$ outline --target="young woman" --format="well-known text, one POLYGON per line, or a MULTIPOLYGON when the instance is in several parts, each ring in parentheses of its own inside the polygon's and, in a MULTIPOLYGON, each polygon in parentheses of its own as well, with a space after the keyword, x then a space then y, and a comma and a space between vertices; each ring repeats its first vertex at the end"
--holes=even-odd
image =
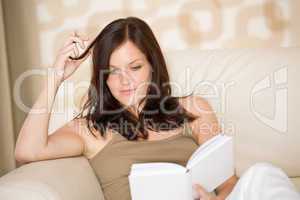
MULTIPOLYGON (((88 38, 72 34, 61 49, 53 66, 54 72, 49 75, 54 84, 46 85, 27 117, 19 134, 15 150, 16 159, 22 163, 41 160, 83 155, 87 158, 95 171, 107 200, 131 199, 130 195, 128 177, 132 163, 161 161, 172 162, 184 165, 197 147, 213 136, 221 132, 217 119, 210 105, 202 98, 198 96, 172 97, 168 71, 159 45, 149 26, 141 19, 134 17, 128 17, 115 20, 106 26, 96 38, 90 42, 88 38), (50 135, 47 134, 50 113, 34 114, 34 110, 41 108, 47 108, 51 110, 56 93, 60 84, 74 73, 79 66, 91 53, 93 64, 92 75, 87 97, 80 114, 50 135), (76 43, 86 50, 80 55, 76 43)), ((195 188, 202 200, 211 199, 225 199, 232 191, 238 179, 234 175, 216 189, 217 196, 212 195, 204 190, 199 184, 195 184, 195 188)), ((235 198, 242 190, 235 189, 235 198)), ((239 185, 244 185, 246 181, 242 181, 239 185)), ((261 169, 260 166, 253 169, 261 169)))

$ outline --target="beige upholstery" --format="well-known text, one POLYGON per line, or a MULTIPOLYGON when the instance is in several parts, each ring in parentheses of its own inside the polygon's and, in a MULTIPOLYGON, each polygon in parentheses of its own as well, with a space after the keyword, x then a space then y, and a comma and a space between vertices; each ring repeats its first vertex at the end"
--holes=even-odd
POLYGON ((90 165, 85 157, 73 157, 71 158, 66 158, 35 162, 24 165, 16 169, 0 178, 0 199, 19 200, 24 199, 41 200, 39 199, 56 200, 80 200, 84 199, 95 200, 99 200, 104 199, 101 188, 95 175, 90 165))
MULTIPOLYGON (((290 176, 300 192, 300 162, 299 158, 300 152, 300 138, 297 111, 300 106, 300 94, 297 87, 300 83, 300 48, 278 48, 276 49, 246 49, 224 50, 211 50, 201 51, 197 50, 169 52, 165 54, 166 56, 172 82, 173 95, 189 94, 195 88, 195 94, 204 97, 210 102, 217 114, 219 120, 225 133, 234 136, 236 165, 236 173, 239 177, 248 167, 256 162, 267 161, 282 168, 290 176)), ((98 200, 103 198, 99 184, 87 160, 83 157, 52 160, 32 163, 21 167, 0 178, 0 199, 51 199, 55 200, 62 199, 85 199, 98 200)), ((61 116, 57 115, 52 115, 50 129, 54 130, 64 123, 63 121, 58 122, 58 119, 68 120, 70 117, 61 116)))
POLYGON ((269 161, 278 166, 284 169, 289 176, 294 177, 300 176, 300 150, 299 146, 300 142, 300 124, 297 122, 299 117, 300 99, 299 87, 300 83, 299 77, 300 73, 300 48, 279 48, 277 49, 246 49, 215 51, 207 51, 200 53, 196 50, 188 53, 182 52, 178 52, 168 55, 171 77, 180 87, 181 91, 175 88, 174 95, 179 95, 195 89, 196 93, 206 98, 213 106, 216 112, 226 134, 234 136, 235 142, 236 169, 238 176, 248 167, 252 164, 259 161, 269 161), (190 77, 185 76, 184 71, 190 71, 190 77), (188 84, 185 84, 186 79, 188 84))

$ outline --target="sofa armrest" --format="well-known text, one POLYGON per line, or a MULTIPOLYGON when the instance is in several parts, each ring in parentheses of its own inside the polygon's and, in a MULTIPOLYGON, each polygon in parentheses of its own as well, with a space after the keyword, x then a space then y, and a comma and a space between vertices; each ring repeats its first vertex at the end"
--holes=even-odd
POLYGON ((37 200, 80 200, 84 199, 95 200, 104 200, 102 190, 96 177, 88 161, 85 157, 73 157, 69 158, 65 158, 33 162, 24 165, 8 173, 0 178, 0 199, 20 200, 24 199, 37 200))

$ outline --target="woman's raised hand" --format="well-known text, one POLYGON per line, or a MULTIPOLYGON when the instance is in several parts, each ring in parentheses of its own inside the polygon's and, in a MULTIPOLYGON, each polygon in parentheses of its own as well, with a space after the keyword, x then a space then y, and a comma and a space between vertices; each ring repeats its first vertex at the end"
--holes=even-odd
POLYGON ((78 43, 80 47, 84 51, 88 47, 89 39, 88 37, 80 36, 74 32, 69 36, 69 37, 63 46, 59 51, 57 56, 56 57, 53 67, 55 71, 56 75, 60 80, 62 82, 72 75, 77 69, 83 61, 87 59, 87 58, 90 54, 90 52, 87 53, 86 56, 79 60, 74 60, 69 57, 75 57, 79 56, 79 51, 78 46, 75 44, 78 43))

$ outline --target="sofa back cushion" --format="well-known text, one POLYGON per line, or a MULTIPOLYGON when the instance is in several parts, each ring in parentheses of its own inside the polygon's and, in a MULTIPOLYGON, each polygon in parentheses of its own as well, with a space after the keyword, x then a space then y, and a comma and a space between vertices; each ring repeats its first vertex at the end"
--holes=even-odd
POLYGON ((289 176, 300 176, 300 150, 299 146, 300 142, 300 125, 298 116, 300 108, 300 94, 299 90, 300 80, 300 48, 279 48, 275 49, 243 49, 221 50, 208 50, 204 51, 196 50, 169 52, 166 55, 170 74, 172 81, 173 92, 176 97, 194 91, 195 95, 199 95, 207 99, 211 104, 216 112, 218 118, 223 130, 226 134, 234 136, 236 165, 236 171, 238 176, 250 166, 256 162, 263 161, 268 161, 283 168, 287 172, 289 176))
MULTIPOLYGON (((268 161, 282 168, 291 176, 300 176, 300 150, 298 146, 300 142, 300 124, 297 116, 300 106, 300 95, 298 86, 300 85, 300 48, 273 48, 271 49, 242 49, 220 50, 187 50, 164 52, 171 81, 172 95, 177 96, 184 95, 194 91, 194 95, 199 95, 207 99, 212 105, 224 132, 234 137, 236 165, 236 172, 238 176, 251 165, 260 161, 268 161)), ((55 130, 73 117, 84 93, 84 88, 88 88, 91 67, 82 66, 74 75, 61 86, 55 100, 55 106, 56 112, 51 115, 49 127, 50 134, 55 130)), ((88 61, 83 65, 89 65, 88 61)))

